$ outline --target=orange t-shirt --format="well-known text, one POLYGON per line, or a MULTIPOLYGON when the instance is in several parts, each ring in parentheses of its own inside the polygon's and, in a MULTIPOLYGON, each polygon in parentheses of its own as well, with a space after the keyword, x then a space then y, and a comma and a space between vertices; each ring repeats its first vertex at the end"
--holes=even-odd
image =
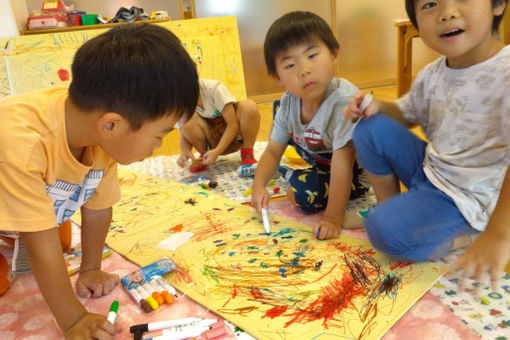
POLYGON ((85 149, 81 162, 72 155, 67 143, 65 120, 65 101, 68 95, 67 88, 49 88, 17 96, 5 97, 0 102, 0 230, 20 232, 40 231, 52 228, 65 221, 81 206, 95 210, 109 208, 120 199, 120 189, 117 173, 116 163, 100 146, 90 146, 85 149))

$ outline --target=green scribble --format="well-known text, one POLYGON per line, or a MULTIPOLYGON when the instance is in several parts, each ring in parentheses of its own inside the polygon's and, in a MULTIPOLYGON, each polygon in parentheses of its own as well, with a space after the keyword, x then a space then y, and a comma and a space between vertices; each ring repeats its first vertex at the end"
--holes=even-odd
POLYGON ((253 263, 257 261, 256 257, 255 259, 254 257, 253 259, 251 259, 247 262, 252 263, 253 263))
POLYGON ((202 274, 207 277, 213 280, 217 283, 219 284, 220 282, 218 278, 216 276, 213 270, 206 266, 205 265, 202 271, 202 274))
POLYGON ((275 254, 279 257, 282 257, 280 256, 284 253, 282 252, 284 251, 280 250, 275 254))
POLYGON ((264 268, 264 269, 268 268, 268 265, 267 265, 262 262, 260 263, 260 267, 264 268))
POLYGON ((298 242, 303 243, 309 242, 308 241, 308 239, 302 239, 298 242))

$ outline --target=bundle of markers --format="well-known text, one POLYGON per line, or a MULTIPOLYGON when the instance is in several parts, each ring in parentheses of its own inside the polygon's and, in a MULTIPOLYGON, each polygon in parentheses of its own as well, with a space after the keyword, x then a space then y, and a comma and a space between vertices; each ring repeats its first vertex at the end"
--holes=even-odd
POLYGON ((137 302, 145 312, 150 312, 159 308, 159 306, 165 303, 170 304, 173 302, 174 297, 178 297, 176 291, 161 275, 176 269, 175 265, 171 260, 164 258, 129 274, 125 276, 120 280, 129 293, 137 302))

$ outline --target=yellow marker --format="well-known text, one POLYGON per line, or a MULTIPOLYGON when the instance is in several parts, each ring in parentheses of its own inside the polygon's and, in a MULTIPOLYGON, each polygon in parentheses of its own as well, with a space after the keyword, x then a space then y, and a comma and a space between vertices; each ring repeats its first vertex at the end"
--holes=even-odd
POLYGON ((251 194, 252 193, 252 189, 251 188, 246 190, 242 193, 244 194, 242 195, 247 196, 251 194))
POLYGON ((157 310, 159 308, 159 304, 158 303, 153 297, 149 295, 146 299, 146 300, 149 304, 153 310, 157 310))
POLYGON ((276 181, 275 179, 270 179, 272 180, 269 180, 268 184, 270 185, 274 185, 276 181))

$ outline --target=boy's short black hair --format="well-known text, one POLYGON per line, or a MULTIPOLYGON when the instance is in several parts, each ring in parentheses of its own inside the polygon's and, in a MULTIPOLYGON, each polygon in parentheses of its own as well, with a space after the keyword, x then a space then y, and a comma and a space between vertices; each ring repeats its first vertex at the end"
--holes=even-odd
POLYGON ((326 45, 332 53, 336 53, 340 46, 331 29, 324 19, 314 13, 302 11, 294 11, 286 14, 276 20, 270 27, 266 35, 264 43, 264 53, 266 65, 269 74, 276 77, 277 75, 275 63, 275 59, 278 53, 282 52, 295 45, 313 40, 318 38, 326 45))
MULTIPOLYGON (((415 1, 417 0, 405 0, 405 4, 407 13, 410 20, 414 26, 419 32, 419 28, 417 22, 415 10, 415 1)), ((498 16, 494 16, 492 27, 492 32, 496 31, 500 24, 503 18, 505 12, 503 12, 503 14, 498 16)), ((491 0, 493 8, 505 2, 508 4, 508 0, 491 0)))
POLYGON ((102 34, 91 39, 81 46, 76 53, 72 65, 72 79, 69 89, 69 97, 80 108, 89 111, 100 109, 118 113, 127 119, 134 131, 138 130, 145 122, 154 120, 169 114, 175 114, 189 118, 193 113, 197 103, 199 90, 196 66, 178 38, 168 30, 160 26, 144 23, 138 24, 121 24, 102 34))

